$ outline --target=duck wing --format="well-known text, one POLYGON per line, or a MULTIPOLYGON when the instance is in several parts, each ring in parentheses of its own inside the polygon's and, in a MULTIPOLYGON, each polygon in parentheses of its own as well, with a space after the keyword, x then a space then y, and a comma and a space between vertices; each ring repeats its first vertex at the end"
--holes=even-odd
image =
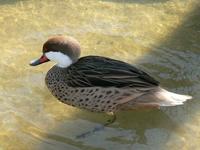
POLYGON ((159 85, 159 82, 157 81, 146 73, 127 63, 109 58, 98 56, 87 56, 81 58, 75 63, 69 67, 67 69, 67 84, 72 87, 112 87, 123 88, 127 87, 136 88, 145 88, 154 87, 159 85))

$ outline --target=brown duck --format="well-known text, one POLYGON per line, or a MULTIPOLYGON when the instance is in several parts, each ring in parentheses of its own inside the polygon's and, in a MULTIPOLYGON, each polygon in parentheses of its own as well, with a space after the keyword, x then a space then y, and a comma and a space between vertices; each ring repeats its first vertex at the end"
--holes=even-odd
MULTIPOLYGON (((42 56, 38 59, 31 62, 30 65, 35 66, 50 61, 50 60, 56 62, 56 65, 51 68, 48 72, 45 79, 47 87, 58 100, 72 106, 98 112, 114 113, 120 110, 127 110, 144 107, 152 107, 169 106, 182 105, 187 99, 191 99, 191 96, 181 95, 170 92, 162 88, 156 80, 143 71, 127 63, 109 58, 98 56, 87 56, 79 58, 81 52, 79 43, 71 37, 59 36, 54 36, 47 40, 43 45, 42 56)), ((115 116, 114 119, 110 122, 114 122, 115 116)))

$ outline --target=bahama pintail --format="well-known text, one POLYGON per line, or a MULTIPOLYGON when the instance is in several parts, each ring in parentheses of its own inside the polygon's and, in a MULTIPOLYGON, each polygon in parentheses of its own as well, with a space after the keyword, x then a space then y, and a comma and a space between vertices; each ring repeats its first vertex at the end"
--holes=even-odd
MULTIPOLYGON (((38 59, 31 62, 30 65, 35 66, 50 61, 56 62, 56 65, 51 68, 48 72, 45 79, 46 84, 51 93, 60 101, 66 104, 83 109, 86 109, 90 111, 110 113, 114 114, 118 111, 123 110, 129 110, 137 108, 152 107, 158 108, 161 106, 171 106, 182 105, 187 100, 192 98, 191 96, 176 94, 163 89, 155 79, 143 71, 125 62, 105 57, 97 56, 87 56, 79 58, 81 51, 78 41, 71 37, 61 36, 55 36, 48 39, 43 45, 42 56, 38 59)), ((110 123, 114 122, 116 117, 114 115, 114 119, 110 123)))

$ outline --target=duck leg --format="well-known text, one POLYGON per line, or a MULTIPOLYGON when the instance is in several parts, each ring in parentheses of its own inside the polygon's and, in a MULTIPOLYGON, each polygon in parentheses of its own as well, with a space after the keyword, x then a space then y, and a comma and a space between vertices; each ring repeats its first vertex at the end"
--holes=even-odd
POLYGON ((104 129, 105 127, 110 125, 114 123, 116 120, 117 119, 116 114, 113 113, 109 114, 113 117, 112 118, 108 120, 107 121, 106 123, 100 126, 95 127, 94 129, 81 134, 75 137, 78 138, 81 139, 79 138, 84 138, 93 134, 98 131, 100 131, 104 129))
POLYGON ((114 114, 113 112, 109 114, 113 117, 108 120, 107 121, 104 125, 105 126, 103 127, 108 126, 112 124, 116 121, 117 118, 115 112, 114 114))

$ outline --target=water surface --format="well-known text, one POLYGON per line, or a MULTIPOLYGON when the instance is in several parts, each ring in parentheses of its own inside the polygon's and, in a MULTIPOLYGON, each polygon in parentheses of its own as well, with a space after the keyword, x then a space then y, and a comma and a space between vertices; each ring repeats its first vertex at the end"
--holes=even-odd
POLYGON ((121 150, 150 150, 166 150, 170 149, 177 150, 199 149, 200 145, 200 114, 199 110, 200 104, 200 74, 200 43, 200 4, 199 0, 64 0, 60 1, 40 0, 2 0, 0 3, 0 48, 1 52, 0 67, 0 123, 0 149, 13 150, 17 149, 21 150, 46 149, 50 150, 61 149, 77 150, 81 149, 90 150, 108 150, 112 149, 121 150), (122 112, 117 114, 118 118, 115 124, 91 135, 82 139, 76 139, 76 136, 95 127, 105 122, 109 117, 104 114, 100 114, 92 113, 65 105, 56 100, 49 92, 45 85, 44 80, 45 74, 54 63, 50 63, 35 67, 28 66, 29 61, 36 57, 40 57, 42 45, 48 37, 57 34, 63 34, 73 36, 79 40, 82 46, 82 56, 87 55, 100 55, 122 60, 138 66, 149 73, 161 82, 162 86, 174 92, 192 95, 194 99, 188 102, 183 106, 172 107, 159 110, 154 110, 122 112))

